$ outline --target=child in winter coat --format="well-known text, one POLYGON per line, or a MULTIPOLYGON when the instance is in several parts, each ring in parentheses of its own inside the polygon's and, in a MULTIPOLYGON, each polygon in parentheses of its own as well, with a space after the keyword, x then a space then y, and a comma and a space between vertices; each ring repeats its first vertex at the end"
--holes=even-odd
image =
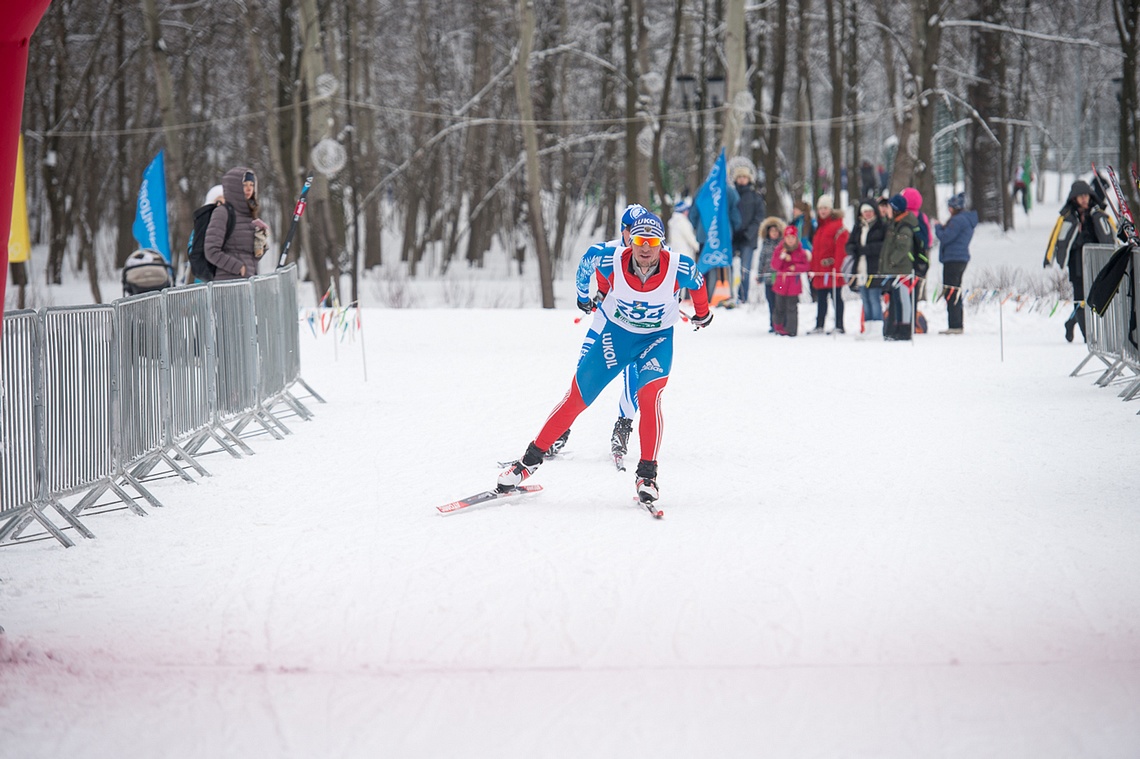
MULTIPOLYGON (((757 266, 757 284, 763 284, 770 317, 770 324, 774 324, 774 315, 775 301, 773 289, 773 277, 772 260, 774 252, 780 244, 786 224, 777 217, 767 217, 761 224, 759 230, 759 242, 757 266)), ((774 328, 770 326, 769 331, 774 333, 774 328)))
POLYGON ((810 262, 810 254, 805 250, 793 225, 788 225, 785 229, 782 242, 775 250, 772 260, 772 268, 775 274, 773 289, 775 297, 775 308, 773 328, 778 335, 796 336, 798 328, 798 300, 802 290, 800 274, 808 270, 810 262))

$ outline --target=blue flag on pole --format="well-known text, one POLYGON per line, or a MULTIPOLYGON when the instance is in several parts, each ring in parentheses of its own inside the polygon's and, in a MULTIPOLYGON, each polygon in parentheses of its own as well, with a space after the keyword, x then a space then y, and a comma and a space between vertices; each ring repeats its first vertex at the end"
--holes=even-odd
POLYGON ((728 207, 727 195, 726 162, 725 153, 722 149, 706 180, 697 193, 695 200, 700 220, 706 231, 706 238, 698 264, 698 269, 702 274, 715 267, 730 267, 732 263, 732 231, 728 207))
POLYGON ((169 264, 171 260, 167 214, 164 163, 164 153, 161 149, 145 171, 138 196, 136 216, 132 230, 133 235, 141 248, 148 248, 160 252, 169 264))

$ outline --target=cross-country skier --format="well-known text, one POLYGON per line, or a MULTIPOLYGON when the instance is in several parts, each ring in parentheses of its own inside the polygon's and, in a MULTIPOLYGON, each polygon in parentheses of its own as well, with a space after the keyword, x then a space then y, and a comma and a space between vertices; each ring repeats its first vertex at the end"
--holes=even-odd
POLYGON ((661 431, 660 395, 667 382, 673 360, 673 326, 679 318, 678 289, 689 289, 695 312, 691 321, 698 329, 712 322, 702 278, 692 258, 674 253, 663 246, 665 228, 656 214, 644 213, 631 225, 629 247, 615 249, 599 266, 594 277, 604 297, 599 308, 605 320, 598 337, 581 358, 568 392, 554 409, 520 460, 514 462, 497 477, 500 490, 516 487, 536 471, 554 440, 595 400, 603 389, 633 360, 638 364, 636 395, 642 412, 639 424, 641 456, 637 469, 636 487, 640 500, 650 503, 658 500, 657 457, 661 431))
MULTIPOLYGON (((597 301, 592 298, 591 291, 597 270, 603 261, 611 257, 615 249, 623 249, 629 245, 630 229, 634 222, 649 211, 640 204, 631 204, 624 210, 621 220, 621 236, 612 240, 597 243, 591 246, 582 257, 576 273, 577 307, 589 316, 593 312, 593 319, 581 348, 580 356, 584 357, 600 334, 606 320, 600 311, 595 312, 597 301)), ((611 451, 616 459, 626 455, 634 417, 638 409, 635 391, 637 384, 637 363, 630 363, 623 369, 623 388, 619 403, 619 413, 611 438, 611 451)), ((548 456, 555 454, 563 448, 569 435, 569 429, 558 438, 547 453, 548 456)))

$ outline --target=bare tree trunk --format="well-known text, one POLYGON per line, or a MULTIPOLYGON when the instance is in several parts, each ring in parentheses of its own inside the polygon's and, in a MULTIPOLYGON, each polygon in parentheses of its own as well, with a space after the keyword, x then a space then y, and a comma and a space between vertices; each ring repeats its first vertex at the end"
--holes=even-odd
POLYGON ((542 183, 539 163, 537 130, 534 121, 528 66, 536 26, 533 0, 519 0, 519 48, 515 74, 515 85, 526 155, 527 192, 528 216, 538 259, 543 308, 554 308, 552 269, 546 238, 541 197, 542 183))
POLYGON ((777 20, 771 35, 774 39, 771 68, 772 92, 770 125, 766 134, 764 163, 767 213, 783 218, 790 216, 789 209, 785 209, 778 189, 780 140, 782 134, 779 124, 783 111, 783 103, 786 80, 787 60, 787 48, 788 0, 778 0, 777 11, 777 20))
MULTIPOLYGON (((189 183, 185 175, 181 125, 188 121, 179 105, 172 86, 167 47, 161 33, 155 0, 140 0, 155 73, 155 86, 164 133, 164 140, 166 148, 165 165, 168 177, 167 188, 172 190, 173 212, 169 220, 169 230, 173 240, 183 240, 188 238, 193 206, 188 194, 189 183)), ((171 243, 171 262, 177 271, 181 259, 181 252, 178 246, 171 243)))
POLYGON ((801 0, 798 11, 798 24, 796 42, 796 74, 797 88, 794 118, 799 124, 794 131, 795 136, 794 157, 791 181, 791 194, 793 204, 801 199, 808 184, 814 178, 809 176, 809 127, 803 125, 810 117, 808 86, 809 69, 807 63, 808 45, 807 41, 808 17, 810 10, 810 0, 801 0))
MULTIPOLYGON (((1138 88, 1138 71, 1140 67, 1140 0, 1113 0, 1113 15, 1123 55, 1121 77, 1119 132, 1121 167, 1122 172, 1140 162, 1140 92, 1138 88)), ((1140 214, 1140 188, 1122 177, 1121 186, 1127 195, 1134 215, 1140 214)))
POLYGON ((846 116, 849 120, 848 185, 849 204, 855 208, 857 219, 859 203, 856 198, 862 197, 862 189, 861 178, 858 173, 863 159, 861 143, 862 134, 857 116, 859 111, 858 29, 859 31, 858 0, 848 0, 844 5, 844 28, 847 35, 847 58, 844 62, 846 77, 846 116))
POLYGON ((648 202, 648 155, 639 147, 639 136, 647 124, 647 115, 641 107, 642 94, 641 90, 639 53, 645 51, 644 4, 641 0, 629 0, 623 4, 623 43, 625 84, 625 171, 626 175, 625 190, 627 202, 648 202))
POLYGON ((830 107, 831 122, 829 128, 829 149, 831 157, 834 207, 838 209, 842 208, 840 193, 843 160, 842 149, 842 124, 844 93, 844 84, 842 58, 842 39, 837 37, 836 32, 837 26, 842 36, 842 24, 837 22, 837 15, 842 18, 842 12, 836 13, 836 3, 843 0, 826 0, 828 71, 831 88, 830 107))
POLYGON ((923 196, 923 211, 931 216, 937 215, 934 169, 933 144, 935 104, 942 27, 941 20, 946 8, 946 0, 919 0, 914 7, 913 19, 915 47, 912 69, 917 75, 917 159, 914 169, 913 185, 923 196))
MULTIPOLYGON (((1000 32, 990 29, 981 29, 974 34, 976 55, 976 79, 969 87, 970 99, 978 120, 971 124, 968 131, 969 147, 966 167, 972 202, 981 222, 1006 223, 1003 205, 1006 186, 1003 182, 1004 164, 1001 145, 997 140, 992 127, 994 118, 1003 114, 1000 92, 1004 82, 1000 32)), ((995 24, 1001 22, 1001 0, 979 0, 975 10, 977 20, 995 24)))
MULTIPOLYGON (((604 159, 604 170, 597 217, 595 227, 603 229, 607 235, 617 226, 616 209, 618 198, 618 181, 616 153, 616 142, 607 140, 603 147, 604 159)), ((604 59, 611 57, 614 44, 614 20, 613 3, 603 1, 600 13, 602 30, 596 53, 604 59)), ((613 75, 603 71, 601 84, 600 101, 605 112, 614 112, 617 107, 613 75)))
MULTIPOLYGON (((320 38, 321 24, 316 0, 299 0, 298 4, 302 45, 301 68, 306 91, 310 99, 308 118, 308 143, 297 143, 307 150, 328 134, 332 116, 328 98, 318 98, 317 79, 325 70, 323 49, 320 38)), ((337 274, 337 263, 331 249, 336 238, 332 231, 333 226, 327 178, 314 170, 314 181, 309 191, 308 213, 306 220, 309 225, 308 243, 304 252, 310 262, 310 272, 318 299, 327 291, 332 277, 337 274)))
MULTIPOLYGON (((660 107, 660 119, 664 118, 668 112, 673 79, 680 47, 683 16, 684 0, 673 0, 673 23, 669 56, 667 61, 660 107)), ((654 134, 651 164, 653 182, 661 208, 661 218, 667 225, 672 209, 665 199, 666 188, 665 182, 661 169, 661 148, 663 132, 659 122, 654 134)))
MULTIPOLYGON (((279 119, 272 115, 259 122, 259 128, 264 126, 270 161, 269 171, 258 171, 258 176, 272 181, 261 183, 265 186, 276 185, 281 202, 281 210, 274 231, 277 241, 283 241, 293 210, 289 200, 300 193, 300 185, 293 186, 295 178, 287 174, 282 153, 282 138, 279 119)), ((253 96, 261 99, 260 107, 270 114, 274 113, 274 89, 264 85, 270 81, 262 59, 259 46, 250 44, 246 48, 253 81, 263 85, 254 88, 253 96)), ((248 38, 252 40, 266 39, 260 32, 264 28, 265 18, 260 0, 246 0, 246 13, 241 14, 248 38)))
POLYGON ((726 79, 726 102, 727 106, 721 144, 726 153, 726 158, 737 155, 739 139, 743 129, 744 113, 737 105, 740 95, 747 92, 747 79, 745 59, 746 29, 744 7, 744 0, 727 0, 725 31, 726 79))
MULTIPOLYGON (((133 174, 131 168, 138 162, 133 159, 126 131, 128 127, 128 103, 126 89, 126 76, 119 76, 115 88, 115 108, 117 133, 115 140, 118 172, 122 180, 116 183, 118 212, 116 216, 117 237, 116 237, 115 268, 122 268, 126 260, 134 250, 133 229, 134 207, 131 189, 133 184, 125 179, 133 174)), ((115 24, 115 37, 116 55, 119 60, 125 60, 125 47, 124 10, 119 10, 115 24)))

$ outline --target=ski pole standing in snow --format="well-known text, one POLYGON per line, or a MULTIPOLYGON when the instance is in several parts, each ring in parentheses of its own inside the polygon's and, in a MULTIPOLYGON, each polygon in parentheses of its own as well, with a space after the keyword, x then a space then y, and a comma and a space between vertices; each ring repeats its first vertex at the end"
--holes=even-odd
POLYGON ((306 205, 306 195, 313 182, 313 176, 309 175, 306 179, 295 207, 291 226, 285 238, 277 267, 279 269, 285 266, 292 239, 295 233, 300 219, 304 212, 306 205))
POLYGON ((664 248, 664 226, 658 217, 648 211, 636 220, 630 230, 630 246, 613 250, 599 265, 595 277, 600 291, 606 294, 599 310, 606 319, 599 335, 580 360, 568 392, 556 406, 522 457, 509 465, 498 477, 498 489, 508 491, 518 486, 538 469, 551 445, 632 360, 639 364, 636 394, 642 411, 639 424, 640 456, 636 484, 638 499, 658 517, 657 457, 661 430, 660 394, 667 383, 672 364, 674 324, 679 320, 678 289, 689 289, 695 312, 691 322, 700 329, 712 321, 703 279, 694 260, 664 248))

